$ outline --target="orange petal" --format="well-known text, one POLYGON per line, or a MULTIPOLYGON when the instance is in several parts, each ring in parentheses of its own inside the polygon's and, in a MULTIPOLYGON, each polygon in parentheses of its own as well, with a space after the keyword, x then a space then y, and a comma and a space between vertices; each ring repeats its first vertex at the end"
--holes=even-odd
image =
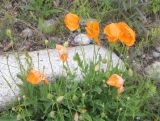
POLYGON ((113 74, 106 82, 108 85, 118 87, 118 88, 123 86, 124 82, 124 81, 121 76, 117 75, 118 74, 113 74))
POLYGON ((135 37, 136 35, 134 31, 125 23, 123 22, 119 22, 118 25, 121 31, 120 35, 119 36, 119 40, 123 43, 128 46, 130 46, 134 45, 135 41, 135 37))
POLYGON ((98 40, 100 31, 99 24, 98 22, 94 20, 95 21, 89 21, 86 23, 86 27, 85 27, 87 34, 88 37, 92 39, 99 45, 101 45, 99 39, 98 40))
POLYGON ((48 80, 47 80, 45 75, 43 73, 41 76, 41 80, 43 80, 45 84, 48 84, 48 80))
POLYGON ((92 30, 88 27, 85 27, 87 34, 87 35, 89 38, 93 38, 93 34, 92 30))
POLYGON ((101 46, 100 40, 97 38, 94 39, 97 45, 100 46, 101 46))
POLYGON ((120 30, 117 24, 116 23, 112 23, 108 25, 106 25, 106 27, 104 29, 104 33, 105 33, 107 37, 109 42, 113 42, 118 41, 119 36, 120 32, 120 30))
POLYGON ((27 81, 34 85, 38 84, 42 81, 46 80, 46 83, 48 81, 45 76, 46 75, 44 75, 39 72, 40 71, 34 70, 33 69, 29 71, 27 75, 27 81))
POLYGON ((75 31, 77 28, 78 30, 80 19, 77 15, 72 13, 69 13, 65 16, 64 21, 64 22, 67 28, 71 31, 75 31))
POLYGON ((45 79, 44 82, 46 84, 48 84, 49 83, 47 79, 45 79))
POLYGON ((68 55, 64 54, 63 53, 60 57, 60 58, 63 62, 67 61, 68 55))
POLYGON ((68 52, 67 48, 61 45, 58 45, 57 43, 56 48, 59 54, 60 59, 64 62, 67 61, 68 56, 68 52))
POLYGON ((122 86, 118 88, 118 94, 122 94, 123 90, 124 92, 124 87, 122 86))

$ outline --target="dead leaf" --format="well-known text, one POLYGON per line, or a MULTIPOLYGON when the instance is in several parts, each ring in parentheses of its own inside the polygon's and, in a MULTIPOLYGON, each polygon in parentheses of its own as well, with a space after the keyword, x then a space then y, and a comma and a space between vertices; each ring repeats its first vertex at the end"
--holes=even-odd
POLYGON ((23 30, 20 35, 21 36, 24 38, 31 37, 33 35, 33 31, 29 28, 27 28, 23 30))

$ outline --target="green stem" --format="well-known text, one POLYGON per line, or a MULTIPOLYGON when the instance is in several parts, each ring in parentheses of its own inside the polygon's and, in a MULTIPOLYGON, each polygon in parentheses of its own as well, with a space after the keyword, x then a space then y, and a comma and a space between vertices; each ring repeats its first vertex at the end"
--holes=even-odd
POLYGON ((49 60, 49 62, 51 66, 52 75, 54 76, 54 72, 53 67, 52 65, 50 56, 49 51, 47 45, 46 47, 49 60))
POLYGON ((7 65, 9 73, 12 79, 16 85, 17 85, 16 81, 13 76, 10 69, 8 61, 8 56, 7 59, 7 65))
POLYGON ((0 71, 1 75, 4 80, 12 91, 15 96, 16 96, 15 92, 13 91, 12 87, 8 81, 3 74, 1 70, 0 71))

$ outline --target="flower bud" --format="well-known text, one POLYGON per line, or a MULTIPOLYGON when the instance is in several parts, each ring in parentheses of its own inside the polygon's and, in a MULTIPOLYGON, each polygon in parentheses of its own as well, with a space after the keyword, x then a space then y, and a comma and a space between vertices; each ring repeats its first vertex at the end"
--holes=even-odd
POLYGON ((63 101, 64 97, 65 96, 61 96, 57 97, 56 101, 59 103, 61 103, 63 101))
POLYGON ((98 63, 95 67, 95 71, 99 71, 100 69, 100 64, 98 63))
POLYGON ((19 113, 17 116, 17 121, 21 120, 22 118, 22 117, 19 113))
POLYGON ((20 99, 22 98, 18 97, 18 101, 22 100, 20 99))
POLYGON ((133 76, 133 72, 132 69, 130 69, 128 70, 128 74, 131 78, 133 76))
POLYGON ((107 59, 103 59, 102 62, 104 64, 108 63, 107 62, 107 59))
POLYGON ((48 97, 46 98, 51 100, 53 97, 54 96, 50 93, 46 96, 48 97))
POLYGON ((53 111, 52 110, 49 114, 49 115, 51 118, 55 118, 55 112, 53 111))
POLYGON ((78 101, 78 98, 75 94, 72 98, 73 101, 78 101))
POLYGON ((49 41, 47 40, 45 40, 45 45, 48 46, 49 41))
POLYGON ((70 72, 72 71, 68 70, 66 71, 67 75, 70 75, 72 73, 70 72))
POLYGON ((122 111, 122 108, 120 108, 119 111, 122 111))
POLYGON ((81 113, 86 113, 88 111, 84 108, 83 108, 81 109, 80 110, 81 113))
POLYGON ((80 121, 83 120, 84 120, 83 117, 83 115, 80 115, 79 118, 80 121))
POLYGON ((85 93, 82 93, 82 97, 84 98, 86 96, 85 93))
POLYGON ((106 83, 106 80, 102 80, 103 83, 106 83))
POLYGON ((22 96, 23 98, 24 101, 26 98, 26 96, 25 95, 22 96))
POLYGON ((67 48, 69 45, 68 41, 64 42, 63 46, 67 48))
POLYGON ((102 118, 106 117, 106 114, 103 112, 100 114, 102 118))
POLYGON ((12 111, 16 111, 16 108, 14 107, 12 107, 12 111))
POLYGON ((11 29, 7 29, 6 31, 6 35, 9 37, 11 37, 12 31, 11 33, 11 29))

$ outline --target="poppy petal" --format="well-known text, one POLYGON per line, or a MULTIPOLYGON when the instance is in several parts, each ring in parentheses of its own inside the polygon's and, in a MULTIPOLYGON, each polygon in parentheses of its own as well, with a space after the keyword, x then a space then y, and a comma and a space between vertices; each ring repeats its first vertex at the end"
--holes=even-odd
POLYGON ((72 13, 69 13, 65 16, 64 21, 64 22, 67 28, 71 31, 76 31, 74 30, 78 29, 80 21, 80 19, 77 15, 72 13))

